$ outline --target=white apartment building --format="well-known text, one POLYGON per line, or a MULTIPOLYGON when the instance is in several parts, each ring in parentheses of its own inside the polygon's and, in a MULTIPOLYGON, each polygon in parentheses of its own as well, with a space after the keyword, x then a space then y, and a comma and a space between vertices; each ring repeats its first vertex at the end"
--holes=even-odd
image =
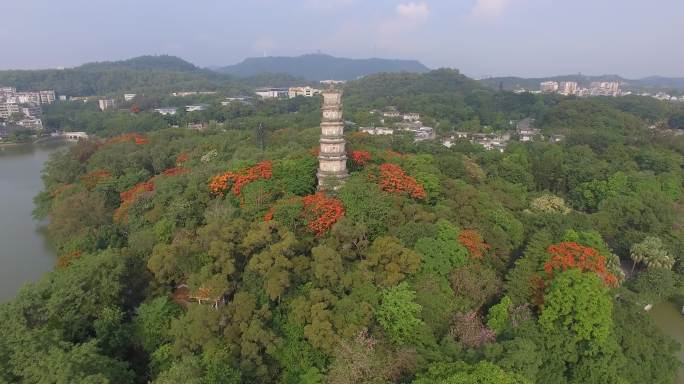
POLYGON ((17 103, 0 103, 0 118, 7 119, 14 114, 22 113, 17 103))
POLYGON ((554 93, 558 91, 559 87, 559 86, 558 82, 552 81, 547 81, 545 82, 541 82, 540 85, 540 91, 544 93, 554 93))
POLYGON ((560 83, 559 88, 559 93, 565 95, 575 95, 577 92, 578 88, 578 84, 577 82, 569 81, 565 81, 560 83))
POLYGON ((126 101, 130 101, 134 99, 137 95, 138 94, 132 93, 127 93, 125 94, 124 95, 124 100, 126 101))

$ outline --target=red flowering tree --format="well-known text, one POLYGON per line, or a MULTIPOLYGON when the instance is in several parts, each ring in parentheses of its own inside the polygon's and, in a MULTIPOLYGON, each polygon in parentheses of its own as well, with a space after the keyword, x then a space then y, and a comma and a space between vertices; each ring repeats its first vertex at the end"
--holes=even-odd
POLYGON ((131 133, 127 134, 123 134, 112 138, 107 141, 105 145, 113 144, 125 142, 132 142, 138 145, 144 145, 149 143, 149 139, 145 136, 137 133, 131 133))
POLYGON ((236 196, 240 196, 243 187, 251 182, 262 179, 270 179, 272 176, 272 161, 263 161, 254 166, 237 172, 228 172, 213 177, 209 185, 211 191, 214 195, 223 196, 228 190, 236 196))
POLYGON ((370 152, 363 150, 355 150, 351 152, 351 157, 355 164, 359 166, 363 166, 369 161, 372 159, 370 152))
POLYGON ((126 220, 129 208, 142 196, 150 193, 155 190, 155 185, 153 179, 136 185, 130 189, 120 193, 121 204, 114 213, 114 221, 121 222, 126 220))
POLYGON ((565 242, 553 245, 547 249, 551 257, 544 265, 544 269, 549 280, 553 279, 554 273, 558 271, 564 271, 574 268, 584 271, 590 271, 596 273, 603 281, 608 286, 616 287, 618 282, 618 278, 607 270, 605 257, 601 256, 598 251, 592 248, 583 246, 573 242, 565 242))
POLYGON ((406 175, 402 168, 397 165, 389 163, 386 163, 380 166, 379 185, 385 191, 390 193, 407 194, 411 197, 417 199, 425 199, 427 195, 422 185, 421 185, 412 177, 406 175))
POLYGON ((327 196, 322 191, 318 193, 304 197, 302 201, 304 206, 303 215, 307 223, 307 227, 318 236, 322 235, 330 229, 339 219, 343 217, 345 212, 342 202, 336 198, 327 196))
POLYGON ((177 167, 179 167, 189 160, 189 155, 186 153, 188 152, 183 152, 179 154, 176 159, 176 163, 177 167))
POLYGON ((130 109, 131 113, 135 114, 140 113, 141 109, 140 108, 137 104, 133 104, 130 109))
POLYGON ((470 256, 474 259, 482 259, 485 252, 490 249, 490 245, 485 242, 481 235, 477 231, 473 230, 464 230, 459 233, 458 239, 461 244, 468 249, 470 256))

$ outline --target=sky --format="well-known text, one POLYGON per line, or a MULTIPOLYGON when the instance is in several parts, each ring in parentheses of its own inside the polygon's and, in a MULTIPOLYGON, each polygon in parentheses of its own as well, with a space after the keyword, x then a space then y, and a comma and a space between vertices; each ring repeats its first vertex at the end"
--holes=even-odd
POLYGON ((654 75, 684 77, 684 0, 193 0, 2 0, 0 69, 22 69, 72 67, 86 62, 124 59, 145 54, 168 54, 178 56, 199 66, 226 66, 256 56, 290 56, 318 52, 350 58, 382 57, 420 60, 430 68, 451 67, 476 78, 508 75, 532 77, 565 74, 617 74, 632 78, 654 75))

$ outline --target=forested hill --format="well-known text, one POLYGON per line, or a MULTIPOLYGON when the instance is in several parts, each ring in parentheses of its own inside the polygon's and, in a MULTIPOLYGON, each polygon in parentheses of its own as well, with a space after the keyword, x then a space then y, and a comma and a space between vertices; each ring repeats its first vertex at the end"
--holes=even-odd
POLYGON ((213 90, 238 84, 228 76, 219 74, 209 70, 201 69, 179 58, 170 56, 143 56, 122 61, 91 63, 77 67, 60 70, 56 69, 40 70, 12 70, 0 71, 0 85, 13 86, 20 90, 30 90, 53 89, 59 94, 71 96, 80 96, 103 95, 125 92, 165 92, 177 90, 213 90))
POLYGON ((619 81, 622 87, 630 90, 643 91, 674 90, 680 92, 684 92, 684 78, 654 76, 638 79, 629 79, 616 75, 606 75, 592 76, 577 74, 572 75, 563 75, 547 77, 527 78, 510 76, 506 77, 491 77, 480 80, 481 84, 497 90, 501 87, 505 90, 513 90, 522 88, 530 90, 539 88, 540 83, 546 81, 571 81, 576 82, 582 86, 589 86, 591 82, 600 81, 619 81))
POLYGON ((358 59, 340 58, 322 54, 310 54, 297 57, 275 57, 249 58, 240 63, 222 68, 216 71, 241 77, 245 77, 269 73, 282 73, 315 81, 328 79, 349 80, 376 73, 385 72, 413 72, 420 73, 428 71, 427 67, 415 60, 402 60, 373 58, 369 59, 358 59))
POLYGON ((145 55, 125 60, 117 61, 110 61, 87 63, 75 68, 80 70, 101 71, 117 69, 134 70, 163 70, 170 71, 191 72, 199 70, 195 65, 175 56, 163 55, 154 56, 152 55, 145 55))

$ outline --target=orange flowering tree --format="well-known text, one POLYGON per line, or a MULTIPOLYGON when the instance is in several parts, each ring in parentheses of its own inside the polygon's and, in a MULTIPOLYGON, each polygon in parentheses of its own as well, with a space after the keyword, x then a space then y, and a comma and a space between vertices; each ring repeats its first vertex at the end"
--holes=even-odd
POLYGON ((82 176, 81 179, 82 182, 86 188, 86 189, 91 190, 97 186, 100 182, 110 177, 112 175, 108 171, 100 169, 101 170, 96 170, 88 173, 82 176))
POLYGON ((355 163, 359 166, 362 166, 372 159, 370 152, 363 150, 355 150, 351 152, 351 156, 350 156, 354 162, 355 163))
POLYGON ((130 189, 120 193, 121 204, 114 213, 114 220, 118 222, 124 221, 127 216, 129 208, 138 200, 138 198, 155 190, 155 185, 153 179, 146 182, 139 183, 130 189))
POLYGON ((132 142, 138 145, 144 145, 149 143, 147 136, 136 133, 131 133, 127 134, 123 134, 112 138, 107 141, 104 145, 126 142, 132 142))
POLYGON ((179 154, 176 159, 176 165, 179 167, 189 160, 189 155, 186 153, 188 152, 183 152, 179 154))
POLYGON ((79 250, 75 250, 63 255, 58 258, 57 263, 57 267, 60 268, 65 268, 69 266, 76 259, 82 256, 83 252, 79 250))
POLYGON ((462 230, 458 236, 458 241, 468 250, 471 257, 475 259, 482 259, 486 251, 490 249, 490 245, 485 242, 481 235, 477 231, 473 230, 462 230))
POLYGON ((240 196, 243 187, 251 182, 262 179, 270 179, 272 176, 272 161, 262 161, 254 166, 237 172, 227 172, 213 177, 209 185, 209 187, 212 193, 217 196, 222 196, 229 191, 236 196, 240 196))
POLYGON ((422 185, 417 182, 413 177, 406 175, 402 168, 397 165, 389 163, 385 163, 380 166, 379 184, 382 190, 391 193, 403 194, 406 193, 411 197, 417 199, 425 199, 427 195, 422 185))
POLYGON ((601 256, 598 251, 592 248, 583 246, 573 242, 565 242, 553 245, 547 249, 551 257, 544 265, 544 269, 549 280, 553 279, 554 273, 558 271, 563 271, 575 268, 583 271, 590 271, 596 273, 603 281, 608 286, 616 287, 618 282, 618 278, 607 270, 605 257, 601 256))
POLYGON ((326 196, 324 192, 319 192, 313 195, 305 196, 302 200, 304 208, 303 215, 307 223, 307 228, 318 236, 320 236, 327 232, 339 219, 343 217, 345 212, 342 202, 336 198, 326 196))

